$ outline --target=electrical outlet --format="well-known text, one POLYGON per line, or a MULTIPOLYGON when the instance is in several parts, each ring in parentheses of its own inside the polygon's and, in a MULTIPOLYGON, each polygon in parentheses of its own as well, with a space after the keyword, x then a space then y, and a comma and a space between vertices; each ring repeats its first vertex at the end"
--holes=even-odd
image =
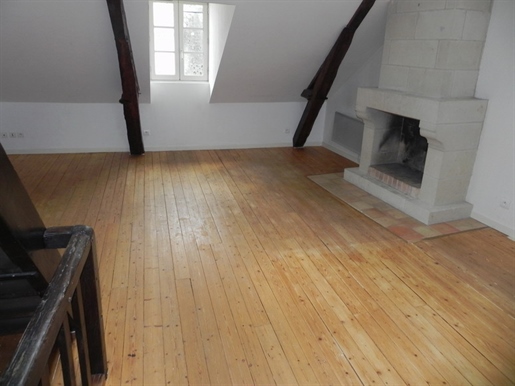
POLYGON ((509 209, 511 205, 511 200, 510 200, 506 198, 502 198, 499 203, 500 207, 505 209, 509 209))

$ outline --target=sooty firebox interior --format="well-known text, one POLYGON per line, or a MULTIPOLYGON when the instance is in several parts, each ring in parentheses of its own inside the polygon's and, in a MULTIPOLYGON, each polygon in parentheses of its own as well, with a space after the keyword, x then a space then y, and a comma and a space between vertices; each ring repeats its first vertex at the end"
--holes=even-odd
POLYGON ((381 150, 394 151, 397 153, 396 161, 392 163, 374 165, 373 168, 382 173, 393 177, 413 187, 419 188, 421 185, 428 146, 427 139, 420 135, 419 120, 392 114, 388 130, 384 134, 379 147, 381 150))

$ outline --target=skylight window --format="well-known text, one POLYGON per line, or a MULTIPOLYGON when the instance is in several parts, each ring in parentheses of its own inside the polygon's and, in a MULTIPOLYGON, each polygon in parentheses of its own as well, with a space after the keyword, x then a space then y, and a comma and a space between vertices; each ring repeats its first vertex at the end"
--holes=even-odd
POLYGON ((151 6, 151 63, 153 80, 208 80, 208 71, 208 29, 207 4, 177 1, 152 1, 151 6))

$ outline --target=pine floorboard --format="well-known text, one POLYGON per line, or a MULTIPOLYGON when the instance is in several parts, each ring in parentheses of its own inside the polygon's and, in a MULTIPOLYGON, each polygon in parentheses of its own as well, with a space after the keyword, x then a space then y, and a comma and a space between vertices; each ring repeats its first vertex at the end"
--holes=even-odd
MULTIPOLYGON (((487 228, 408 244, 306 178, 311 175, 335 173, 355 164, 319 146, 300 150, 285 148, 167 152, 157 152, 135 157, 120 153, 33 155, 9 156, 47 226, 86 224, 95 228, 109 369, 106 385, 255 384, 388 385, 509 385, 515 383, 515 243, 493 229, 487 228)), ((8 345, 0 342, 3 354, 8 345)))

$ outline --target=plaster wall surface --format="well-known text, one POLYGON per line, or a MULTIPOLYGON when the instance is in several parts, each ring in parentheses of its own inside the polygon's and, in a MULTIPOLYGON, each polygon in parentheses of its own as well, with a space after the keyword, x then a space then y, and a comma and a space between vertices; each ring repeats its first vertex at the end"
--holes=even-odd
MULTIPOLYGON (((189 84, 158 82, 152 84, 152 103, 140 105, 142 129, 151 131, 149 136, 143 136, 146 151, 169 150, 292 146, 292 137, 305 104, 298 102, 272 103, 209 104, 209 84, 205 82, 189 84)), ((23 153, 127 151, 128 147, 122 108, 120 104, 17 103, 0 103, 0 132, 24 132, 24 138, 14 138, 0 139, 6 150, 11 153, 23 153)), ((315 125, 307 145, 318 145, 322 144, 325 107, 315 125)))
POLYGON ((490 100, 487 111, 475 163, 466 200, 474 204, 473 217, 507 234, 515 240, 515 70, 515 2, 511 0, 494 0, 492 10, 491 21, 489 27, 477 85, 476 97, 490 100), (504 199, 511 203, 509 208, 503 208, 500 204, 504 199))

